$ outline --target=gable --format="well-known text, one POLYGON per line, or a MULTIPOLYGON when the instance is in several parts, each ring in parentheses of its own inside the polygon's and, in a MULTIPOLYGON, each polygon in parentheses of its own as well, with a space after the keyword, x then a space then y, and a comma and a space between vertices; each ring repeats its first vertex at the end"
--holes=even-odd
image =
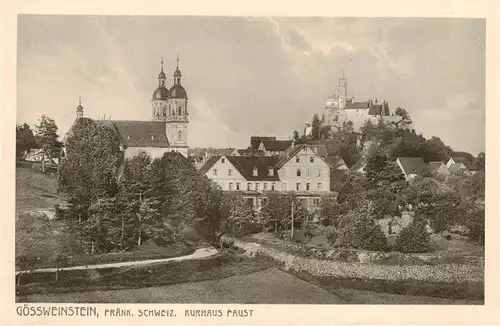
POLYGON ((324 158, 318 155, 314 149, 309 146, 305 144, 295 145, 297 146, 292 147, 284 153, 279 162, 277 163, 276 168, 279 169, 286 165, 290 162, 295 162, 294 160, 297 156, 302 157, 306 156, 307 157, 313 156, 314 158, 315 165, 319 165, 316 162, 321 162, 320 164, 329 167, 329 165, 324 158))

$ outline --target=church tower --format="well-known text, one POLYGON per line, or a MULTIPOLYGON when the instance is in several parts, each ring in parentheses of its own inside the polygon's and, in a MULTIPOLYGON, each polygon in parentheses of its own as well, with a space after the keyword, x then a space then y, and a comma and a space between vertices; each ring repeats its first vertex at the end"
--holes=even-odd
POLYGON ((161 70, 158 77, 158 85, 157 89, 153 92, 152 99, 152 121, 166 121, 167 117, 167 104, 169 95, 169 91, 166 86, 166 75, 163 70, 163 57, 161 63, 161 70))
POLYGON ((181 83, 182 74, 179 68, 179 58, 177 55, 177 65, 173 75, 174 83, 169 91, 168 108, 166 131, 170 146, 182 153, 185 152, 187 157, 188 139, 188 116, 187 99, 188 101, 187 93, 181 83))

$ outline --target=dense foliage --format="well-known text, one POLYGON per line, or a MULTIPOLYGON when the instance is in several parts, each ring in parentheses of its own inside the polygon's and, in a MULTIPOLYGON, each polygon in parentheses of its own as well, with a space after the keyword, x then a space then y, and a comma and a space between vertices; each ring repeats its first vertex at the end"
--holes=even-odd
POLYGON ((396 238, 395 249, 398 251, 405 253, 422 253, 430 251, 430 236, 427 231, 425 219, 415 218, 409 225, 402 229, 396 238))

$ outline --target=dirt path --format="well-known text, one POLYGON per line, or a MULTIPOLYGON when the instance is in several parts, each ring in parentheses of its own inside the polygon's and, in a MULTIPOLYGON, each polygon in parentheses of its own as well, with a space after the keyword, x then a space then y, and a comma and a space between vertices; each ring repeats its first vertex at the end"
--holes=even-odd
MULTIPOLYGON (((205 258, 213 256, 218 253, 218 250, 212 247, 206 248, 201 248, 189 255, 168 258, 154 259, 135 261, 120 262, 89 265, 74 266, 68 267, 58 268, 49 268, 35 269, 31 271, 31 273, 44 272, 56 272, 57 270, 62 271, 81 270, 114 268, 130 266, 149 265, 147 264, 161 263, 173 261, 193 260, 205 258)), ((17 276, 21 271, 16 271, 17 276)))

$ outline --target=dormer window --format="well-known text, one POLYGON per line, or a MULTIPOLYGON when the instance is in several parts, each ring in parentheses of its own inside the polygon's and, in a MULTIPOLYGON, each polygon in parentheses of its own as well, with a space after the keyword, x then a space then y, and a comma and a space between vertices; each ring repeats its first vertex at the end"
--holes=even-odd
POLYGON ((225 158, 223 158, 225 157, 221 158, 221 163, 225 163, 225 158))
POLYGON ((268 176, 274 176, 274 169, 271 167, 269 167, 268 172, 268 176))
POLYGON ((154 140, 155 138, 155 136, 153 134, 151 137, 151 140, 154 140))
POLYGON ((258 169, 255 167, 254 167, 252 176, 253 175, 254 176, 258 176, 258 169))
POLYGON ((310 163, 314 163, 314 158, 312 155, 310 158, 310 163))
POLYGON ((130 135, 127 135, 127 140, 131 139, 130 138, 130 135))
POLYGON ((299 156, 296 156, 296 163, 300 163, 300 160, 299 156))

